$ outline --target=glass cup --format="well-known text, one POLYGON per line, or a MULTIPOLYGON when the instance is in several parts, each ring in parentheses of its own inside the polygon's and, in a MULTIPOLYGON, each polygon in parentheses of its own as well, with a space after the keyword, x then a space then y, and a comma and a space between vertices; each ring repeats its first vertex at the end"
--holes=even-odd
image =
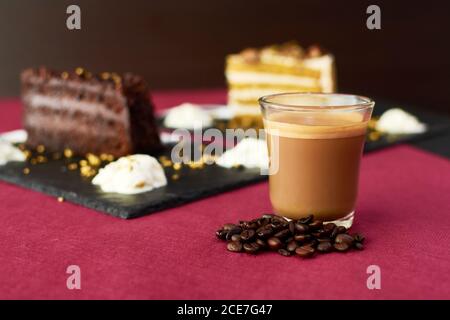
POLYGON ((312 214, 319 219, 348 227, 352 225, 357 197, 360 162, 368 123, 375 103, 371 99, 360 96, 344 94, 309 93, 283 93, 265 96, 259 99, 262 110, 264 125, 267 137, 270 158, 269 185, 271 202, 276 214, 289 218, 296 219, 312 214))

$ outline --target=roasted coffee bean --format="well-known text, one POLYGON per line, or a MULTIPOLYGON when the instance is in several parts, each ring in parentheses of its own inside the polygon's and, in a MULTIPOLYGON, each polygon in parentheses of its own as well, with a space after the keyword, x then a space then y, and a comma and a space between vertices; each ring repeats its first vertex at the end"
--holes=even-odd
POLYGON ((295 233, 295 229, 296 231, 295 227, 295 223, 292 221, 291 221, 288 226, 288 228, 291 234, 294 235, 295 233))
POLYGON ((308 241, 311 239, 311 235, 307 234, 298 234, 300 235, 295 235, 294 238, 295 241, 303 242, 308 241))
POLYGON ((253 229, 248 229, 241 232, 240 236, 242 240, 243 241, 250 241, 255 237, 256 233, 253 229))
POLYGON ((317 250, 321 252, 328 252, 332 251, 333 247, 331 243, 329 241, 325 241, 323 242, 319 242, 319 244, 317 246, 317 250))
POLYGON ((282 229, 282 225, 281 223, 276 221, 272 221, 269 225, 274 231, 280 231, 278 230, 282 229))
POLYGON ((226 231, 229 233, 233 234, 237 234, 242 232, 242 228, 239 226, 234 226, 234 227, 226 231))
POLYGON ((276 215, 272 214, 265 214, 261 216, 263 217, 261 218, 267 219, 271 219, 276 215))
POLYGON ((290 256, 291 254, 290 252, 285 249, 279 249, 278 252, 280 255, 286 256, 290 256))
POLYGON ((323 230, 330 235, 331 235, 331 234, 336 227, 337 226, 333 223, 326 223, 328 224, 323 225, 323 230))
POLYGON ((220 229, 216 231, 216 235, 218 239, 223 240, 225 240, 226 239, 227 231, 223 230, 224 229, 220 229))
POLYGON ((238 252, 242 251, 243 246, 242 245, 240 242, 234 241, 230 241, 232 242, 228 242, 227 247, 228 250, 232 252, 238 252))
POLYGON ((241 241, 241 238, 240 234, 235 234, 231 236, 231 241, 241 241))
POLYGON ((284 223, 288 221, 283 217, 275 215, 275 216, 272 217, 272 222, 278 221, 280 223, 284 223))
POLYGON ((314 254, 315 250, 313 247, 307 245, 305 246, 301 246, 297 248, 296 247, 295 253, 301 257, 310 257, 314 254))
POLYGON ((362 243, 364 242, 365 237, 359 234, 354 234, 353 237, 354 241, 362 243))
POLYGON ((309 216, 302 218, 298 219, 298 223, 305 224, 307 224, 311 222, 312 220, 313 222, 314 217, 313 215, 309 215, 309 216))
POLYGON ((264 239, 269 237, 273 234, 273 230, 271 229, 265 228, 263 229, 258 232, 257 231, 257 236, 260 238, 264 239))
POLYGON ((309 223, 309 228, 313 230, 317 230, 322 228, 323 224, 323 222, 319 220, 313 220, 313 221, 309 223))
POLYGON ((283 245, 280 239, 275 237, 270 237, 267 242, 270 249, 275 250, 281 249, 283 246, 283 245))
POLYGON ((347 251, 350 247, 351 246, 347 243, 345 242, 341 242, 339 243, 334 243, 334 248, 339 251, 343 251, 341 252, 347 251))
POLYGON ((228 224, 224 224, 222 228, 223 230, 228 231, 236 227, 238 227, 237 225, 230 223, 226 223, 228 224))
POLYGON ((312 239, 309 241, 304 243, 303 245, 308 245, 314 247, 316 247, 318 244, 319 243, 317 239, 312 239))
POLYGON ((338 233, 338 227, 334 228, 330 235, 330 237, 334 239, 337 235, 338 233))
POLYGON ((347 231, 347 229, 343 226, 338 226, 337 229, 337 234, 346 233, 347 231))
POLYGON ((241 226, 243 228, 247 228, 249 223, 250 222, 241 220, 240 222, 239 220, 239 226, 241 226))
POLYGON ((285 229, 281 231, 280 231, 274 235, 274 236, 278 238, 283 239, 287 238, 291 233, 290 233, 289 229, 285 229))
POLYGON ((257 229, 259 227, 258 223, 254 222, 251 222, 249 223, 247 228, 250 229, 257 229))
POLYGON ((247 243, 243 244, 243 248, 245 252, 253 254, 254 253, 258 252, 260 250, 260 246, 255 242, 250 242, 252 243, 247 243))
POLYGON ((353 242, 353 237, 347 234, 338 234, 335 239, 335 244, 339 244, 344 243, 348 245, 349 247, 353 242))
POLYGON ((242 228, 239 227, 235 227, 229 230, 228 231, 226 236, 226 240, 231 240, 231 237, 235 234, 240 234, 242 232, 242 228))
POLYGON ((308 232, 309 230, 309 229, 308 225, 301 223, 296 223, 295 225, 295 229, 297 233, 303 234, 308 232))
POLYGON ((270 219, 262 218, 260 219, 259 220, 259 225, 261 226, 265 226, 270 223, 271 220, 270 219))
POLYGON ((296 242, 297 241, 292 241, 288 242, 288 243, 286 247, 287 250, 291 252, 294 252, 295 250, 298 246, 296 242))
POLYGON ((318 231, 316 232, 312 232, 311 235, 315 238, 320 238, 322 235, 322 233, 318 231))
POLYGON ((262 250, 273 250, 284 256, 288 256, 294 253, 302 257, 308 257, 313 255, 316 250, 323 253, 329 252, 334 250, 344 252, 352 248, 359 250, 364 249, 363 245, 364 237, 359 234, 349 234, 347 229, 342 226, 337 226, 333 223, 322 224, 323 222, 314 218, 312 215, 296 220, 288 220, 283 217, 270 214, 265 214, 258 218, 248 221, 241 221, 237 224, 228 223, 223 225, 216 233, 217 238, 228 241, 227 248, 229 251, 236 252, 244 251, 250 253, 255 253, 262 250))
POLYGON ((265 241, 261 239, 256 239, 256 241, 255 241, 260 247, 261 248, 267 248, 268 246, 266 242, 267 241, 265 241))

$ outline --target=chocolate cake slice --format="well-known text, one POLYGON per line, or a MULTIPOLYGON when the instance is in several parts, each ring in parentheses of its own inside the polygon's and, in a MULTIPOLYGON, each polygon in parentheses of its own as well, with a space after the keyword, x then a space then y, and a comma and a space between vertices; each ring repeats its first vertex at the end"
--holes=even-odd
POLYGON ((137 153, 152 153, 161 147, 147 85, 143 79, 139 76, 127 73, 122 76, 112 73, 102 73, 95 76, 81 68, 77 68, 73 73, 66 72, 58 73, 46 68, 24 70, 21 75, 22 89, 22 98, 24 106, 24 127, 28 133, 27 146, 33 148, 43 144, 48 151, 61 151, 66 148, 71 149, 75 154, 82 155, 89 153, 99 154, 106 153, 117 157, 137 153))

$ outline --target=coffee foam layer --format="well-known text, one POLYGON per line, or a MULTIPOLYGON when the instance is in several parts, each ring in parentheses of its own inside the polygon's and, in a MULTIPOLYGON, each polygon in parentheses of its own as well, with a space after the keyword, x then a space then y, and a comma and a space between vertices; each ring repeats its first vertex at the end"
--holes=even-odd
POLYGON ((367 127, 367 121, 363 121, 363 115, 356 113, 336 113, 332 112, 296 114, 284 112, 268 115, 264 120, 264 126, 267 133, 271 135, 276 135, 281 137, 305 139, 330 139, 343 138, 364 135, 367 127))

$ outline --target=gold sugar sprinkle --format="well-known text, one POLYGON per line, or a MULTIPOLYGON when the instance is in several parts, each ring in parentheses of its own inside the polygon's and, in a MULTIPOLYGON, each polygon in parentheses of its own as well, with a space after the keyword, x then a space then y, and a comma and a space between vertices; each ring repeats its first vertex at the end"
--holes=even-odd
POLYGON ((25 151, 26 150, 26 146, 23 144, 19 144, 18 147, 21 151, 25 151))
POLYGON ((110 162, 114 161, 114 156, 109 154, 103 153, 100 155, 100 159, 101 161, 110 162))
POLYGON ((80 160, 79 163, 81 167, 89 166, 88 165, 88 161, 86 160, 80 160))
POLYGON ((368 137, 370 141, 375 141, 379 140, 381 136, 380 132, 376 131, 373 131, 369 133, 369 137, 368 137))
POLYGON ((45 163, 47 162, 47 158, 45 156, 39 155, 38 157, 37 155, 36 161, 37 159, 37 163, 45 163))
POLYGON ((63 197, 59 197, 58 196, 57 201, 61 203, 64 202, 65 199, 63 197))
POLYGON ((218 157, 217 156, 209 155, 205 155, 207 154, 203 155, 201 161, 202 161, 206 164, 211 164, 215 163, 218 157))
POLYGON ((32 165, 36 165, 37 163, 37 159, 36 158, 32 158, 30 161, 30 162, 32 165))
POLYGON ((117 73, 113 73, 112 72, 111 77, 116 84, 120 84, 121 82, 121 78, 117 73))
POLYGON ((171 177, 172 180, 178 180, 179 179, 179 175, 177 174, 173 174, 171 177))
POLYGON ((30 173, 30 169, 28 168, 24 168, 23 170, 23 174, 28 175, 30 173))
POLYGON ((75 170, 79 169, 78 168, 78 167, 77 163, 71 163, 68 165, 68 169, 72 171, 75 170))
POLYGON ((180 163, 174 163, 173 165, 173 169, 178 171, 179 170, 182 168, 182 164, 180 163))
POLYGON ((85 177, 90 177, 94 176, 97 172, 96 170, 89 166, 84 166, 80 168, 81 175, 85 177))
POLYGON ((69 73, 67 72, 62 72, 61 74, 61 78, 65 80, 68 79, 69 75, 69 73))
POLYGON ((163 167, 170 167, 174 164, 169 160, 166 161, 162 162, 161 163, 163 167))
POLYGON ((378 121, 378 119, 373 117, 374 118, 371 118, 368 122, 368 128, 373 129, 375 129, 376 125, 378 121))
POLYGON ((188 163, 188 166, 192 169, 200 169, 204 167, 204 163, 201 161, 192 161, 188 163))
POLYGON ((31 151, 27 150, 24 150, 22 151, 24 155, 26 158, 26 159, 30 159, 32 155, 31 151))
POLYGON ((110 77, 111 76, 110 73, 106 72, 102 72, 104 73, 101 73, 101 78, 104 80, 108 80, 110 77))
POLYGON ((71 149, 67 148, 63 150, 65 151, 63 152, 65 157, 67 158, 71 158, 73 155, 73 151, 71 149))
POLYGON ((139 182, 134 186, 137 188, 141 188, 145 187, 145 182, 143 181, 139 182))
POLYGON ((80 67, 78 67, 75 69, 75 73, 80 76, 81 75, 84 73, 84 69, 80 67))
POLYGON ((86 155, 87 161, 88 161, 90 165, 95 166, 99 166, 101 163, 101 159, 97 156, 91 153, 89 153, 86 155))
POLYGON ((37 152, 40 153, 44 153, 45 151, 45 146, 43 145, 38 145, 36 149, 37 152))

